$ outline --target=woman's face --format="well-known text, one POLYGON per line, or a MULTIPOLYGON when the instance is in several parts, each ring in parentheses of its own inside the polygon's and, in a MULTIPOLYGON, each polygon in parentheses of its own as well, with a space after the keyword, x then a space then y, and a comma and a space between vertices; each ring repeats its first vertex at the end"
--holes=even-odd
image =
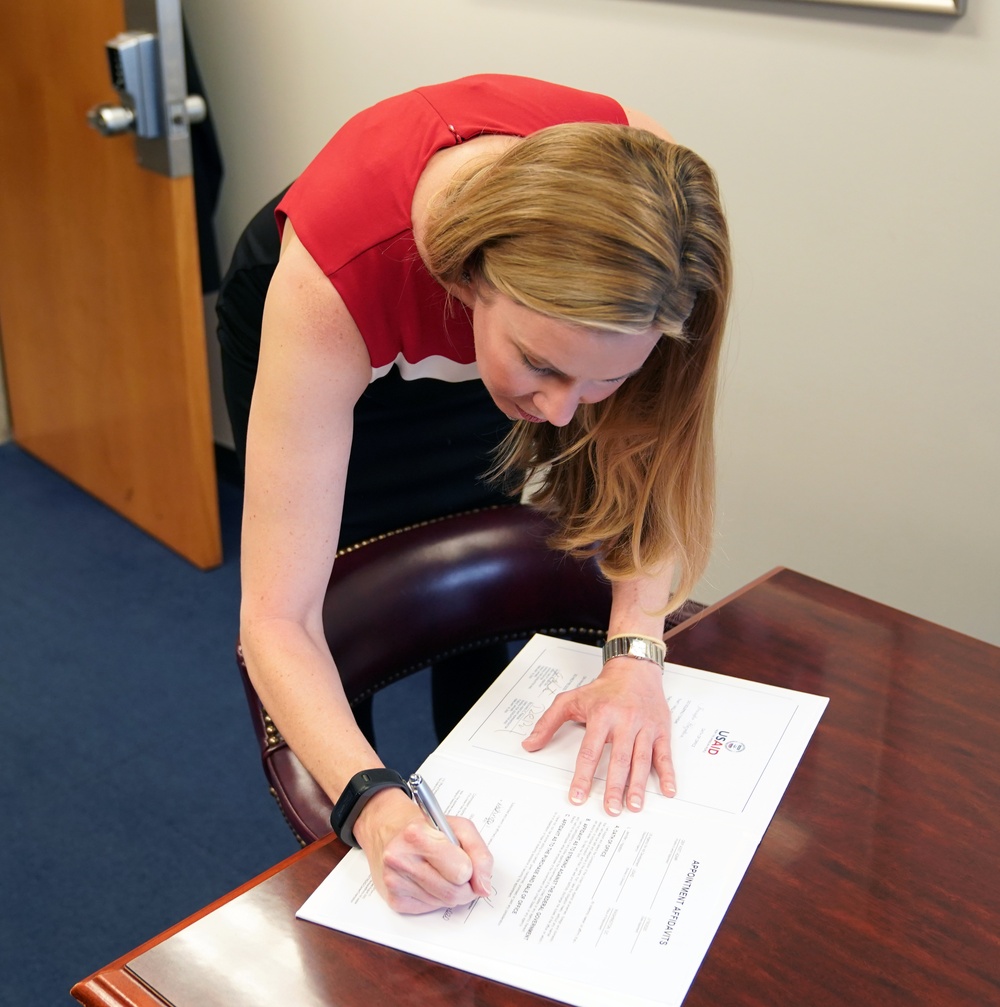
POLYGON ((598 332, 549 318, 527 309, 501 294, 492 292, 488 297, 476 296, 472 311, 477 363, 482 380, 499 409, 510 418, 563 426, 569 423, 580 403, 597 403, 607 398, 643 365, 661 334, 655 330, 629 335, 598 332))

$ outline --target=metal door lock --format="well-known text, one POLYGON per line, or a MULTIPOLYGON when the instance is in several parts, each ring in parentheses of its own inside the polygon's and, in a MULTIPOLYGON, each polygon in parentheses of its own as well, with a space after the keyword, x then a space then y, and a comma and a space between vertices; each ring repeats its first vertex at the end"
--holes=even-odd
MULTIPOLYGON (((104 103, 94 107, 88 111, 87 118, 90 125, 104 136, 118 135, 134 129, 136 120, 135 114, 131 107, 110 103, 104 103)), ((207 105, 204 98, 199 95, 190 95, 185 98, 180 108, 171 109, 171 121, 174 127, 200 123, 207 117, 207 105)))
POLYGON ((125 0, 126 21, 131 25, 156 25, 155 33, 146 27, 132 27, 109 41, 106 46, 111 82, 118 94, 118 101, 98 104, 87 112, 88 123, 103 136, 114 136, 132 132, 136 138, 136 153, 139 164, 152 170, 172 176, 189 175, 192 171, 189 125, 206 119, 207 107, 201 95, 187 95, 180 5, 179 0, 125 0))

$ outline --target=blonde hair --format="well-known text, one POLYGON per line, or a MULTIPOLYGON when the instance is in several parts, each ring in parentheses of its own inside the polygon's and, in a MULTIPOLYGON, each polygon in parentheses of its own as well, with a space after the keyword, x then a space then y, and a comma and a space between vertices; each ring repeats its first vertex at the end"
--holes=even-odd
POLYGON ((696 153, 642 130, 618 125, 582 123, 555 126, 526 137, 490 162, 473 165, 435 204, 424 239, 426 263, 440 282, 454 285, 470 278, 545 316, 610 333, 636 333, 658 328, 663 334, 641 370, 601 403, 581 405, 567 427, 518 422, 502 446, 494 474, 515 475, 520 489, 540 473, 541 483, 531 502, 555 518, 558 530, 551 545, 576 554, 597 554, 604 574, 614 581, 657 569, 665 560, 677 563, 678 581, 670 609, 687 598, 708 562, 714 518, 714 412, 721 343, 732 282, 728 234, 714 173, 696 153))

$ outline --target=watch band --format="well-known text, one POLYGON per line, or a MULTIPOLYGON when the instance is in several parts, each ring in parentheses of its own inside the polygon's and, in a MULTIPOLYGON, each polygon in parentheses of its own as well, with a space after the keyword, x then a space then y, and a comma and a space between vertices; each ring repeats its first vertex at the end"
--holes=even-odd
POLYGON ((330 818, 331 826, 339 838, 348 845, 356 848, 360 846, 353 833, 354 824, 367 802, 379 791, 389 788, 400 788, 410 797, 410 790, 400 774, 396 771, 380 767, 358 773, 350 780, 331 812, 330 818))
POLYGON ((614 658, 623 656, 655 662, 662 669, 665 661, 666 653, 666 647, 662 640, 640 635, 630 634, 620 634, 608 638, 602 649, 602 662, 606 663, 614 658))

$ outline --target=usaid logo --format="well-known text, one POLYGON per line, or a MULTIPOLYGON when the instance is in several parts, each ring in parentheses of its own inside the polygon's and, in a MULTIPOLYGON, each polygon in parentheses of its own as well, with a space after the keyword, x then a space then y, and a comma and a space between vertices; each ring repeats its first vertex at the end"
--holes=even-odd
POLYGON ((744 743, 729 739, 729 731, 725 730, 719 730, 714 738, 710 743, 707 749, 707 753, 711 756, 716 756, 723 750, 725 750, 738 753, 744 751, 746 747, 744 743))

